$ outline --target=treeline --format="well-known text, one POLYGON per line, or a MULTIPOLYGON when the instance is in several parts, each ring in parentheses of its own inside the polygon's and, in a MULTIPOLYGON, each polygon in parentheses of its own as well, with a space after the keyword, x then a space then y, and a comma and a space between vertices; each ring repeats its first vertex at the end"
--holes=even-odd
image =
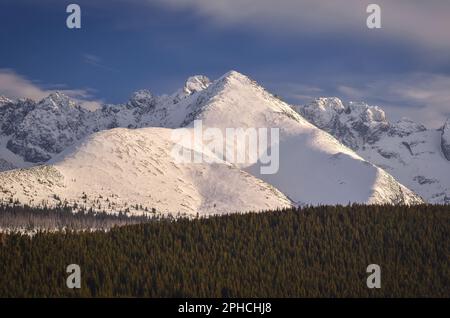
POLYGON ((76 213, 70 206, 45 207, 35 208, 25 205, 15 204, 13 205, 0 203, 0 232, 18 231, 29 234, 38 231, 64 231, 97 230, 108 230, 115 226, 121 226, 149 222, 158 218, 153 214, 149 213, 144 215, 136 216, 130 215, 120 212, 116 214, 110 214, 103 212, 95 212, 91 209, 77 208, 76 213))
POLYGON ((51 233, 38 233, 32 237, 18 234, 0 235, 0 297, 33 297, 37 296, 88 297, 134 296, 139 297, 450 297, 450 236, 450 206, 421 205, 417 206, 374 206, 354 205, 349 207, 337 206, 310 207, 256 214, 232 215, 190 220, 170 220, 113 228, 109 232, 51 233), (66 266, 77 263, 81 268, 81 289, 67 289, 66 284, 66 266), (369 289, 366 284, 368 264, 378 264, 381 268, 381 289, 369 289))

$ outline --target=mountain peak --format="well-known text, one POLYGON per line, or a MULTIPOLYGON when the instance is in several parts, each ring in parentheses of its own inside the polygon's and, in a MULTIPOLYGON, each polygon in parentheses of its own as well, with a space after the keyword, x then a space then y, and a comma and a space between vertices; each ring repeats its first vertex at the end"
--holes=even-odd
POLYGON ((352 113, 356 116, 359 116, 364 122, 369 123, 381 123, 388 124, 384 110, 377 106, 368 105, 367 103, 363 102, 348 102, 348 108, 347 113, 352 113))
POLYGON ((196 75, 188 78, 185 83, 183 90, 184 93, 188 95, 192 95, 193 93, 201 91, 205 89, 209 86, 211 82, 209 78, 203 75, 196 75))
POLYGON ((387 130, 390 125, 383 110, 377 106, 371 106, 362 102, 351 102, 344 104, 339 98, 333 97, 327 98, 319 98, 308 104, 303 106, 295 106, 294 109, 313 124, 338 138, 343 143, 354 150, 359 149, 365 141, 375 142, 379 137, 382 132, 387 130))
POLYGON ((344 112, 346 108, 340 99, 336 97, 322 97, 316 99, 309 103, 303 106, 294 106, 293 108, 304 117, 308 120, 313 123, 320 128, 327 127, 330 123, 334 122, 338 115, 344 112))
POLYGON ((231 70, 229 71, 220 77, 218 81, 229 80, 250 81, 252 80, 247 76, 239 72, 234 70, 231 70))
POLYGON ((59 100, 65 100, 69 99, 69 97, 63 93, 59 91, 55 91, 57 92, 50 93, 45 99, 49 98, 56 101, 59 100))
POLYGON ((310 103, 300 108, 300 111, 304 113, 307 117, 320 117, 322 122, 329 122, 335 119, 335 116, 345 113, 353 121, 357 120, 367 124, 380 123, 387 123, 385 112, 377 106, 371 106, 363 102, 349 102, 348 104, 344 104, 338 97, 322 97, 316 99, 310 103))
POLYGON ((132 94, 128 103, 130 106, 137 107, 142 107, 147 105, 151 105, 154 101, 154 97, 152 93, 148 90, 146 89, 143 89, 136 91, 132 94))
MULTIPOLYGON (((186 82, 185 86, 172 95, 155 97, 147 90, 137 91, 126 105, 113 105, 100 109, 95 113, 83 113, 67 106, 74 102, 61 93, 54 93, 44 99, 25 116, 19 117, 11 131, 20 131, 8 141, 7 149, 33 163, 43 163, 52 158, 53 184, 65 184, 77 178, 77 186, 60 186, 61 196, 68 195, 65 199, 78 200, 81 196, 79 189, 88 188, 103 196, 107 187, 114 185, 115 192, 127 201, 146 200, 135 202, 150 205, 158 204, 155 208, 177 211, 187 204, 195 211, 217 211, 222 206, 228 210, 233 210, 230 200, 238 196, 239 206, 235 209, 258 210, 275 205, 290 205, 290 200, 299 204, 332 204, 353 202, 370 203, 413 203, 422 202, 418 197, 382 170, 366 161, 332 137, 309 123, 291 109, 289 105, 277 98, 250 78, 236 71, 229 71, 213 83, 203 76, 191 76, 186 82), (215 157, 226 165, 209 164, 209 159, 203 167, 196 165, 174 167, 172 129, 187 128, 179 131, 194 132, 198 118, 203 128, 221 132, 225 145, 235 144, 234 149, 209 148, 210 141, 203 138, 183 147, 191 149, 192 154, 205 150, 202 156, 215 157), (150 180, 153 185, 170 186, 147 197, 150 180), (241 191, 249 186, 256 190, 243 197, 241 191), (231 127, 238 133, 236 137, 226 135, 231 127), (256 198, 250 209, 241 205, 256 198), (230 150, 231 157, 223 156, 223 150, 230 150), (183 189, 186 196, 180 197, 179 189, 183 189), (241 133, 247 134, 242 143, 241 133), (257 145, 257 149, 252 149, 251 144, 257 145), (153 162, 158 164, 153 171, 153 162), (136 196, 136 189, 142 192, 136 196), (244 180, 250 180, 253 186, 244 180)), ((32 195, 36 203, 50 196, 49 188, 38 179, 30 179, 36 191, 27 189, 20 174, 13 190, 23 194, 27 203, 32 195)), ((357 115, 342 112, 339 116, 350 121, 335 125, 344 133, 352 131, 343 124, 361 124, 358 129, 364 137, 373 138, 365 132, 378 127, 365 125, 357 115)), ((347 107, 337 98, 318 100, 333 110, 346 111, 347 107)), ((34 178, 41 170, 28 170, 28 177, 34 178)), ((328 112, 338 118, 335 111, 328 112)))
POLYGON ((322 110, 331 110, 340 113, 345 110, 345 107, 340 99, 336 97, 322 97, 315 99, 312 103, 308 104, 312 107, 318 107, 322 110))
POLYGON ((231 70, 229 71, 222 76, 223 77, 247 77, 247 76, 235 70, 231 70))
POLYGON ((4 95, 0 95, 0 106, 11 102, 13 101, 11 100, 5 96, 4 95))
POLYGON ((403 117, 394 124, 393 124, 390 131, 392 135, 393 134, 402 137, 407 136, 413 133, 419 132, 427 130, 425 126, 416 122, 411 119, 407 117, 403 117))
POLYGON ((206 89, 211 83, 210 79, 207 77, 203 75, 193 75, 195 76, 190 76, 185 82, 184 87, 175 92, 172 96, 175 103, 177 103, 181 100, 198 92, 200 92, 206 89))
POLYGON ((149 98, 153 97, 152 93, 149 90, 145 89, 141 89, 137 91, 136 91, 132 94, 131 99, 139 99, 137 100, 144 98, 149 98))
POLYGON ((41 100, 38 104, 41 108, 48 108, 55 109, 62 108, 75 107, 76 103, 68 96, 61 92, 57 91, 50 94, 46 97, 41 100))

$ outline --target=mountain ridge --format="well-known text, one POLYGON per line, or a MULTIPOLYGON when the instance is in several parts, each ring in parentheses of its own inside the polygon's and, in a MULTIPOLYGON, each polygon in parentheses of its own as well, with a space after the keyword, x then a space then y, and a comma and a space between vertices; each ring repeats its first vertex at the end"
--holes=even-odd
MULTIPOLYGON (((57 192, 59 199, 82 200, 84 195, 80 191, 80 187, 62 191, 36 185, 37 180, 33 175, 47 170, 56 185, 59 181, 58 172, 62 177, 63 183, 67 185, 78 170, 85 177, 80 181, 86 189, 103 197, 98 180, 110 180, 102 183, 104 189, 109 182, 126 185, 131 177, 122 171, 134 173, 133 179, 139 176, 140 161, 148 162, 155 154, 151 146, 141 153, 139 142, 143 133, 150 136, 148 142, 159 143, 153 139, 159 136, 165 143, 163 149, 173 142, 169 137, 169 133, 183 128, 189 134, 195 133, 195 122, 201 120, 205 129, 213 128, 223 132, 228 128, 279 128, 279 140, 261 150, 268 154, 279 148, 279 169, 273 174, 261 173, 263 166, 260 156, 253 161, 238 163, 225 161, 220 164, 231 168, 234 172, 229 175, 221 173, 223 166, 203 165, 212 179, 205 179, 210 188, 222 184, 217 196, 209 192, 188 175, 184 177, 185 182, 192 184, 190 198, 183 204, 206 214, 224 210, 224 204, 219 198, 228 197, 230 205, 240 210, 250 207, 254 210, 272 209, 275 203, 285 206, 292 202, 296 205, 345 204, 351 202, 383 204, 413 204, 423 202, 421 198, 383 170, 367 161, 326 132, 316 127, 285 103, 248 77, 235 71, 230 71, 215 81, 211 81, 203 76, 190 77, 183 88, 170 95, 155 96, 149 91, 143 90, 135 92, 127 103, 116 105, 105 105, 94 112, 83 109, 63 96, 56 94, 37 103, 27 101, 28 108, 20 109, 22 101, 17 105, 9 104, 1 109, 0 116, 10 122, 16 114, 21 121, 21 130, 11 130, 9 135, 3 133, 3 143, 12 154, 34 159, 32 163, 18 162, 28 169, 0 174, 4 184, 11 184, 13 189, 5 189, 4 199, 8 200, 12 195, 30 201, 30 193, 37 193, 33 198, 34 202, 45 200, 57 203, 52 196, 57 192), (117 131, 129 137, 96 154, 90 150, 90 160, 85 159, 86 149, 102 149, 102 142, 110 144, 109 139, 102 139, 104 135, 113 139, 117 131), (123 154, 136 150, 140 155, 134 160, 126 154, 112 163, 106 158, 117 151, 123 154), (240 196, 234 191, 233 184, 245 185, 248 189, 240 196), (258 193, 270 201, 269 205, 257 198, 258 193), (27 185, 22 181, 23 177, 33 179, 27 185), (118 173, 109 175, 103 173, 109 169, 118 173), (207 207, 198 202, 211 202, 207 207), (162 136, 158 129, 166 129, 162 136), (235 193, 235 200, 231 200, 231 193, 235 193), (41 165, 36 168, 28 168, 36 164, 41 165), (97 167, 90 170, 89 166, 97 167)), ((158 177, 150 173, 147 181, 143 180, 136 186, 137 196, 131 196, 132 188, 122 196, 130 195, 135 201, 148 207, 152 205, 166 213, 169 208, 193 214, 191 210, 177 200, 175 206, 170 206, 169 197, 162 195, 146 202, 140 202, 138 197, 145 197, 147 192, 164 183, 164 178, 155 183, 158 177), (167 205, 157 205, 164 199, 167 205)), ((211 153, 207 142, 202 141, 192 146, 201 153, 210 156, 220 157, 221 153, 211 153)), ((175 198, 179 193, 181 187, 175 177, 165 191, 175 198)), ((160 164, 170 171, 182 168, 165 155, 160 164)), ((198 171, 196 165, 190 165, 191 171, 198 171)), ((115 195, 121 189, 115 188, 115 195)), ((96 208, 94 201, 90 206, 96 208)))
POLYGON ((327 131, 367 160, 382 168, 391 174, 398 180, 423 197, 431 203, 450 203, 450 161, 445 156, 448 152, 448 123, 438 130, 428 129, 423 125, 405 117, 393 123, 388 120, 386 115, 381 108, 363 103, 350 102, 345 104, 338 98, 332 97, 330 98, 319 98, 308 104, 293 106, 294 109, 319 128, 327 131))

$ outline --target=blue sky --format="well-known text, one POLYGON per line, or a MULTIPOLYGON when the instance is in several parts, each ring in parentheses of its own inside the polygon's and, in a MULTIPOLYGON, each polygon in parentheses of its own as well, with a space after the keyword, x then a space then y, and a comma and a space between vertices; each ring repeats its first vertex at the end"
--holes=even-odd
POLYGON ((134 90, 146 88, 157 94, 170 93, 182 86, 185 79, 190 75, 203 74, 213 79, 232 69, 248 75, 289 102, 299 104, 320 96, 337 96, 345 100, 365 101, 382 106, 393 119, 407 116, 437 128, 450 113, 450 1, 436 0, 427 2, 412 0, 407 1, 319 0, 124 0, 81 1, 43 0, 3 0, 0 4, 0 93, 13 97, 29 97, 37 99, 54 90, 60 90, 83 101, 118 103, 126 100, 134 90), (366 5, 373 2, 378 3, 382 10, 382 29, 370 30, 366 27, 366 5), (66 5, 77 2, 81 8, 82 29, 72 31, 66 27, 66 5))

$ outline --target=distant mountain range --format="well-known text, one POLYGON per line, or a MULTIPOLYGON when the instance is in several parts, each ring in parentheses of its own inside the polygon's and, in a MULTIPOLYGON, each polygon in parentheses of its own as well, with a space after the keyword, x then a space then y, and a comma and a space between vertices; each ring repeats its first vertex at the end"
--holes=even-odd
MULTIPOLYGON (((423 126, 406 119, 394 124, 387 121, 381 109, 363 104, 351 103, 345 106, 338 98, 322 98, 304 106, 291 106, 273 95, 245 75, 232 71, 212 82, 204 76, 190 76, 183 88, 170 95, 156 96, 145 90, 135 92, 126 104, 106 105, 95 111, 86 110, 68 97, 60 93, 52 94, 38 102, 27 99, 11 100, 5 97, 0 98, 0 186, 0 199, 7 202, 17 200, 25 204, 40 205, 75 204, 98 210, 140 213, 154 209, 162 213, 180 213, 190 215, 201 215, 264 210, 293 205, 366 203, 413 204, 425 201, 448 204, 450 195, 450 122, 440 130, 428 130, 423 126), (173 132, 183 129, 194 131, 195 120, 201 120, 204 128, 215 128, 225 133, 227 128, 279 128, 279 170, 273 174, 261 174, 261 162, 238 163, 223 161, 211 163, 179 163, 169 154, 174 147, 173 132)), ((203 153, 203 145, 193 144, 191 150, 203 153)))
POLYGON ((368 105, 364 103, 352 103, 344 104, 339 98, 320 98, 306 105, 294 107, 301 115, 319 128, 324 130, 331 134, 344 144, 352 149, 365 159, 383 169, 421 196, 429 203, 450 203, 450 119, 439 129, 428 129, 424 126, 409 119, 404 118, 394 123, 388 121, 384 111, 378 107, 368 105))

